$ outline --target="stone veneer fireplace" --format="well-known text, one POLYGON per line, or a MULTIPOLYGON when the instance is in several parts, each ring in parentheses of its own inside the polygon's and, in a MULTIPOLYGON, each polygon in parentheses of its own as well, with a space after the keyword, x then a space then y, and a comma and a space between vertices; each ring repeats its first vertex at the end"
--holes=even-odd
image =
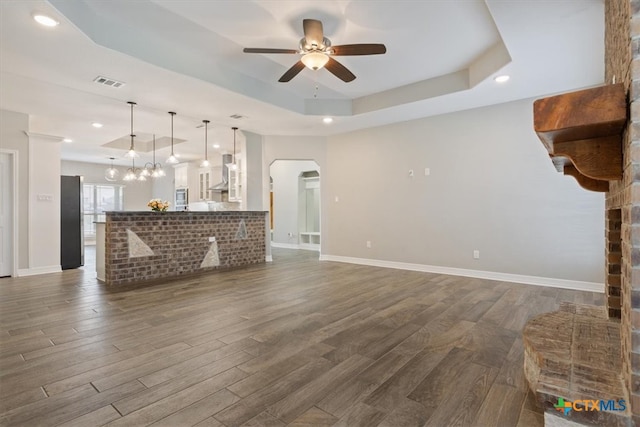
POLYGON ((640 0, 606 0, 605 5, 605 83, 621 82, 627 95, 630 116, 623 134, 622 146, 623 160, 623 180, 611 182, 609 191, 606 195, 606 283, 608 316, 621 318, 621 343, 622 375, 629 394, 633 425, 640 426, 640 0))

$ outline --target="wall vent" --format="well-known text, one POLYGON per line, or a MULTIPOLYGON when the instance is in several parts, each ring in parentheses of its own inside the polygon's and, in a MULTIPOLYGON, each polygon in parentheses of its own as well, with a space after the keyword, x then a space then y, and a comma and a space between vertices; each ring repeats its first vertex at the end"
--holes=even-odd
POLYGON ((97 76, 94 80, 96 83, 108 86, 115 88, 119 88, 125 85, 125 83, 123 82, 117 81, 117 80, 102 76, 97 76))

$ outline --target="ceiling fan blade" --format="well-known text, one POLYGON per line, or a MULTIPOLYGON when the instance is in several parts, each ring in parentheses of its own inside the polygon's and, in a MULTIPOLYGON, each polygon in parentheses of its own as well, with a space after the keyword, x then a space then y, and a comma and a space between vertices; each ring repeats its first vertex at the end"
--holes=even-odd
POLYGON ((351 82, 357 77, 343 65, 334 59, 329 56, 329 60, 325 66, 325 68, 337 77, 345 82, 351 82))
POLYGON ((386 53, 386 48, 384 44, 351 44, 347 45, 332 46, 333 55, 341 56, 350 55, 371 55, 382 54, 386 53))
POLYGON ((251 53, 270 54, 268 53, 275 54, 294 54, 298 53, 298 50, 292 49, 287 49, 267 48, 244 48, 243 51, 245 53, 251 53))
POLYGON ((322 22, 318 20, 312 19, 304 19, 303 24, 304 34, 307 44, 321 46, 324 38, 322 22))
POLYGON ((305 65, 301 62, 303 61, 299 61, 295 64, 288 70, 283 74, 279 80, 279 82, 288 82, 299 73, 300 73, 301 70, 305 68, 305 65))

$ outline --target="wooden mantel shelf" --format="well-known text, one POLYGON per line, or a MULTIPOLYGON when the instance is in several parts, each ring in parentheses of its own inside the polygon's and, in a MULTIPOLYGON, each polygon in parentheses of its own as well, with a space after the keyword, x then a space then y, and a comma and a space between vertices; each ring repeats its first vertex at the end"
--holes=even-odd
POLYGON ((622 84, 613 84, 541 99, 534 102, 534 129, 556 164, 564 163, 564 173, 574 177, 582 187, 593 191, 608 191, 608 181, 622 180, 622 134, 627 118, 627 106, 625 90, 622 84))

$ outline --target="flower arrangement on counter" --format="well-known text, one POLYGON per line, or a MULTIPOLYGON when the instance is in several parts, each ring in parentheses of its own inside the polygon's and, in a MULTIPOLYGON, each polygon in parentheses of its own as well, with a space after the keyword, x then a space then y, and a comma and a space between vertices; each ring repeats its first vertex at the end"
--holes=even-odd
POLYGON ((170 205, 171 204, 167 201, 163 201, 160 199, 152 199, 148 202, 147 206, 151 208, 152 211, 164 212, 165 210, 166 212, 170 205))

